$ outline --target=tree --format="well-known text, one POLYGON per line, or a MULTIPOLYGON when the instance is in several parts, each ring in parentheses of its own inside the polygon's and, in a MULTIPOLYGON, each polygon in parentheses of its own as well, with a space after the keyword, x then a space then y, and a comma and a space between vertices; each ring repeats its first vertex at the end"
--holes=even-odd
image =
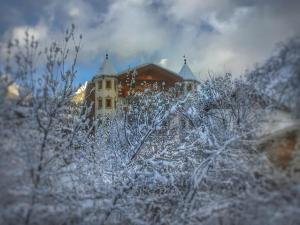
POLYGON ((250 71, 247 75, 248 82, 254 85, 257 90, 273 99, 278 103, 287 107, 291 109, 298 118, 299 116, 299 101, 300 91, 299 87, 300 81, 300 57, 300 38, 297 36, 285 42, 278 45, 276 53, 266 61, 263 65, 259 66, 252 71, 250 71))
POLYGON ((24 146, 20 147, 15 152, 17 156, 21 156, 26 163, 25 178, 24 184, 29 192, 29 205, 24 219, 26 224, 30 224, 32 216, 37 204, 41 200, 40 196, 51 194, 44 189, 48 189, 51 182, 51 173, 58 168, 70 163, 68 161, 72 154, 74 135, 82 125, 79 125, 80 119, 70 117, 71 106, 70 101, 74 88, 73 83, 76 73, 76 64, 80 46, 81 35, 77 44, 74 32, 75 28, 73 25, 71 29, 66 31, 64 42, 60 45, 56 42, 52 43, 49 48, 45 48, 43 52, 38 49, 38 42, 26 31, 23 45, 18 41, 10 42, 8 46, 8 53, 7 64, 5 71, 2 75, 1 84, 7 86, 14 83, 18 85, 19 93, 14 105, 8 104, 8 102, 1 102, 6 106, 10 105, 10 108, 19 113, 17 115, 24 117, 26 122, 26 128, 15 134, 24 140, 24 146), (41 67, 39 63, 38 58, 45 63, 45 68, 41 67), (10 78, 9 84, 5 78, 7 73, 10 78), (75 45, 72 50, 69 45, 75 45), (33 143, 30 139, 34 138, 33 143))

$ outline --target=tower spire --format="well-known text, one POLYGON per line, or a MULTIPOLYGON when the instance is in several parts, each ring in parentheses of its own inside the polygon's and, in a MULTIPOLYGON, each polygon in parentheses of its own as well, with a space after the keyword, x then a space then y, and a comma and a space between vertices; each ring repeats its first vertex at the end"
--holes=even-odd
POLYGON ((112 63, 110 59, 109 58, 107 51, 106 50, 105 57, 105 58, 99 70, 99 74, 102 75, 115 75, 116 73, 112 63))
POLYGON ((184 63, 179 73, 179 74, 184 80, 188 80, 192 81, 197 80, 187 63, 187 59, 185 54, 183 57, 184 61, 184 63))
POLYGON ((187 60, 185 55, 183 56, 184 60, 184 64, 187 64, 187 60))

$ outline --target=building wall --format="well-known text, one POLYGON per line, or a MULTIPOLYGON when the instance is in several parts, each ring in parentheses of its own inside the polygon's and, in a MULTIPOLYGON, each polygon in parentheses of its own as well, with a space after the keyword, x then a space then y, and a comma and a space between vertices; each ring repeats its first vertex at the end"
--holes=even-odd
POLYGON ((101 76, 101 77, 94 79, 95 87, 95 115, 98 116, 102 116, 107 115, 113 112, 114 112, 118 98, 118 93, 117 88, 118 82, 116 77, 108 76, 101 76), (102 82, 102 87, 101 85, 102 82))
POLYGON ((184 93, 192 92, 196 91, 198 82, 196 81, 184 81, 182 82, 183 88, 184 93))

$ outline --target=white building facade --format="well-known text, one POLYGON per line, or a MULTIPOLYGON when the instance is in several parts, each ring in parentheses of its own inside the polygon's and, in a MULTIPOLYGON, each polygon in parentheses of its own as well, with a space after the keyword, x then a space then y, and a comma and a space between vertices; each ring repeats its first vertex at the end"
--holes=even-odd
POLYGON ((109 59, 107 54, 106 53, 106 57, 100 68, 99 72, 93 79, 95 90, 95 115, 98 116, 104 116, 110 114, 114 112, 116 108, 116 104, 118 100, 118 91, 117 87, 118 83, 117 75, 111 62, 109 59))

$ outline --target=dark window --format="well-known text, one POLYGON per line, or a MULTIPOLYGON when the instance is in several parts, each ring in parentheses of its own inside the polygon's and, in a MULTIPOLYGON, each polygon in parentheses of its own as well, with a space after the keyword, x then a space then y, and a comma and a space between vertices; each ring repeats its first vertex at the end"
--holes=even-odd
POLYGON ((190 91, 192 90, 192 84, 188 84, 187 86, 187 90, 190 91))
POLYGON ((111 89, 112 86, 111 81, 112 80, 107 80, 106 83, 106 89, 111 89))
POLYGON ((98 82, 98 89, 102 89, 102 80, 101 80, 99 81, 98 82))
POLYGON ((112 108, 112 99, 108 98, 107 98, 105 103, 105 107, 108 108, 112 108))
POLYGON ((99 98, 98 101, 98 109, 102 109, 102 105, 103 107, 102 102, 102 98, 99 98))

